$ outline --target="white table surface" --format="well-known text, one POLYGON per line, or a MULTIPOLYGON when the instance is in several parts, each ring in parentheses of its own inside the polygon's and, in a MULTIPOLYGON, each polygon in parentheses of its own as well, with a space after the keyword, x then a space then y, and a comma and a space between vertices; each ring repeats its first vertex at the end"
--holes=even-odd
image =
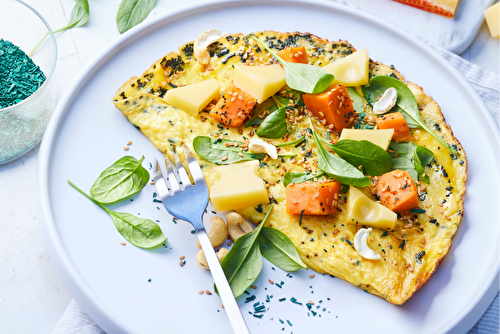
MULTIPOLYGON (((0 333, 50 333, 61 316, 72 297, 56 273, 44 246, 39 230, 36 211, 37 189, 37 164, 38 146, 25 156, 11 163, 0 166, 0 333)), ((55 76, 57 101, 85 67, 105 48, 120 36, 116 28, 115 17, 120 0, 90 0, 90 19, 87 26, 60 33, 57 37, 59 55, 55 76)), ((465 59, 490 71, 499 72, 499 40, 491 38, 484 22, 470 47, 460 55, 465 59)), ((25 0, 42 14, 54 29, 65 26, 74 3, 74 0, 25 0)), ((203 3, 203 0, 191 0, 177 1, 157 0, 157 4, 147 20, 173 9, 188 4, 203 3)), ((366 0, 349 0, 361 7, 366 0)), ((378 0, 382 5, 393 6, 389 0, 378 0)), ((426 40, 427 33, 418 34, 419 38, 426 40)), ((404 29, 412 30, 410 22, 404 29)), ((392 12, 396 17, 398 12, 392 12)))

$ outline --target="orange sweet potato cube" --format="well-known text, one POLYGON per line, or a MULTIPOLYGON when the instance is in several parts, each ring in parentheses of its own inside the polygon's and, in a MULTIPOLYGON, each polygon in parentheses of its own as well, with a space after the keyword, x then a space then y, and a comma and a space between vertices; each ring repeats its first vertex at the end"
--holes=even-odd
POLYGON ((409 127, 402 113, 400 112, 396 112, 392 113, 389 113, 375 119, 376 124, 378 129, 394 129, 394 134, 392 140, 399 142, 407 142, 411 140, 412 136, 410 132, 409 127))
POLYGON ((395 212, 400 213, 409 210, 418 206, 419 202, 417 189, 413 179, 408 172, 401 170, 396 170, 386 173, 379 177, 375 190, 378 197, 382 205, 383 205, 395 212))
POLYGON ((298 184, 294 183, 289 184, 286 188, 286 205, 287 213, 296 215, 300 215, 302 213, 308 215, 325 215, 338 213, 337 203, 340 198, 340 194, 341 186, 339 182, 335 181, 322 183, 314 182, 307 182, 298 184))
POLYGON ((253 109, 256 104, 256 99, 249 94, 234 85, 232 82, 223 92, 220 99, 216 105, 210 110, 209 115, 226 126, 237 127, 241 126, 253 109))
POLYGON ((355 112, 349 95, 344 85, 340 84, 336 85, 332 85, 322 93, 314 94, 304 94, 303 97, 306 108, 316 116, 324 125, 328 126, 336 132, 340 133, 342 129, 350 126, 355 118, 355 112))
POLYGON ((307 64, 308 62, 308 57, 307 52, 304 46, 300 46, 302 47, 288 47, 282 50, 281 50, 277 53, 280 57, 289 62, 298 63, 302 63, 307 64))

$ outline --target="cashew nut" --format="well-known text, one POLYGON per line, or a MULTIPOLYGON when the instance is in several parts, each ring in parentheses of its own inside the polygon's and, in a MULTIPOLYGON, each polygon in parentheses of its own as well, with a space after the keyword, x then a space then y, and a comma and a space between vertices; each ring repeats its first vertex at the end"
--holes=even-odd
MULTIPOLYGON (((208 236, 212 245, 214 248, 220 245, 226 240, 228 232, 226 225, 226 224, 222 218, 217 216, 213 216, 210 220, 211 224, 210 231, 209 229, 208 236)), ((197 241, 197 245, 201 250, 201 246, 199 242, 200 241, 197 241)))
POLYGON ((247 222, 242 216, 235 212, 231 212, 227 214, 226 219, 230 238, 235 242, 238 238, 254 230, 250 223, 247 222))
MULTIPOLYGON (((204 269, 209 269, 208 263, 204 254, 203 250, 200 250, 196 255, 196 260, 199 266, 204 269)), ((217 256, 219 260, 220 263, 228 253, 229 251, 225 248, 220 248, 216 253, 217 256)))
POLYGON ((209 45, 217 41, 222 37, 222 33, 218 30, 214 29, 209 30, 205 31, 197 37, 194 43, 194 54, 196 59, 200 64, 205 65, 209 64, 210 60, 210 56, 207 49, 209 45))
POLYGON ((249 142, 249 146, 248 147, 250 151, 250 152, 257 153, 264 153, 268 154, 271 159, 277 159, 278 155, 276 147, 274 145, 270 144, 259 138, 251 138, 249 142))
POLYGON ((363 257, 370 260, 378 260, 382 257, 377 253, 373 250, 367 245, 367 239, 369 235, 372 230, 372 228, 368 228, 368 229, 361 228, 356 234, 354 238, 354 247, 357 252, 363 257))
POLYGON ((383 114, 389 111, 396 104, 397 98, 397 91, 394 87, 389 87, 383 94, 380 99, 373 106, 373 112, 376 114, 383 114))

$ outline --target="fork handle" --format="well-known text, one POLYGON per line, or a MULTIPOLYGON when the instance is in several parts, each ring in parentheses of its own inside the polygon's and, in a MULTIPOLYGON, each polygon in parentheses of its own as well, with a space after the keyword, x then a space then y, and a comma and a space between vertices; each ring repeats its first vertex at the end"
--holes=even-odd
POLYGON ((208 264, 216 286, 233 330, 234 334, 250 334, 249 330, 246 324, 242 314, 221 266, 205 230, 201 229, 195 232, 197 234, 208 264))

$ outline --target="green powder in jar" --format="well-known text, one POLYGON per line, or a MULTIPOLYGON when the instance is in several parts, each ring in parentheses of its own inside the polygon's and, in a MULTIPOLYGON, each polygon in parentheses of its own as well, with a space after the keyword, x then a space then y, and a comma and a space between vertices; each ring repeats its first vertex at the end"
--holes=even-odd
POLYGON ((41 70, 32 60, 27 54, 18 47, 10 42, 0 38, 0 109, 5 108, 20 102, 32 95, 44 82, 46 78, 44 74, 41 70))

